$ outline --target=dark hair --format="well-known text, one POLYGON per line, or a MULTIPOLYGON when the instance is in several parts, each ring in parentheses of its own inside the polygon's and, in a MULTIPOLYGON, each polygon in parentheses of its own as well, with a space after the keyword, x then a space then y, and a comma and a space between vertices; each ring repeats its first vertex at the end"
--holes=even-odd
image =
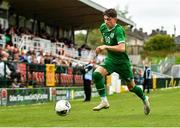
POLYGON ((105 15, 109 17, 116 18, 117 17, 117 13, 115 9, 111 8, 112 9, 108 9, 104 11, 103 15, 105 15))

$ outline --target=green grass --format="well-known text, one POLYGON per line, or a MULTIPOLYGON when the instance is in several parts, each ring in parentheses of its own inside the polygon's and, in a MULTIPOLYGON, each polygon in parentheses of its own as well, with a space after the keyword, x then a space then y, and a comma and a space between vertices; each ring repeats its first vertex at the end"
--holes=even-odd
POLYGON ((176 60, 176 64, 180 64, 180 52, 176 52, 178 53, 175 53, 176 60))
POLYGON ((180 126, 180 102, 179 98, 180 94, 180 87, 175 89, 158 90, 150 93, 152 111, 149 116, 144 115, 142 102, 132 93, 128 93, 116 94, 108 97, 111 105, 109 109, 104 110, 97 112, 92 111, 92 108, 99 103, 99 98, 93 98, 91 102, 83 102, 80 100, 75 100, 71 101, 72 108, 70 114, 66 116, 62 117, 57 115, 54 111, 54 103, 50 103, 34 105, 16 106, 0 107, 0 127, 26 127, 24 126, 33 127, 63 127, 67 126, 72 127, 115 127, 124 127, 128 126, 133 127, 142 127, 140 126, 151 127, 157 126, 166 127, 173 127, 180 126))

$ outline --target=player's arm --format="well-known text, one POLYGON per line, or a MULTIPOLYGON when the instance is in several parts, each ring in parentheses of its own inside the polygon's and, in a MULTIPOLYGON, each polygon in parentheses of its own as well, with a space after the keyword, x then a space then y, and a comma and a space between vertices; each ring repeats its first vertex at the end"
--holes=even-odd
POLYGON ((119 44, 114 46, 110 46, 106 45, 105 47, 107 47, 104 49, 116 52, 125 52, 125 44, 123 43, 119 43, 119 44))
POLYGON ((125 47, 126 49, 125 42, 125 36, 124 29, 123 29, 119 27, 118 27, 115 33, 115 38, 117 41, 117 45, 111 46, 104 46, 107 48, 105 49, 109 51, 120 52, 125 52, 125 47))
POLYGON ((112 46, 104 45, 98 46, 96 49, 96 54, 98 54, 102 51, 105 50, 109 50, 107 51, 111 50, 109 51, 120 52, 125 52, 125 44, 124 43, 120 43, 117 45, 112 46))
POLYGON ((125 52, 126 47, 125 44, 125 36, 124 29, 123 29, 119 27, 118 27, 115 33, 115 38, 117 41, 117 45, 111 46, 107 45, 103 45, 96 48, 96 54, 100 53, 102 50, 105 50, 117 52, 125 52))

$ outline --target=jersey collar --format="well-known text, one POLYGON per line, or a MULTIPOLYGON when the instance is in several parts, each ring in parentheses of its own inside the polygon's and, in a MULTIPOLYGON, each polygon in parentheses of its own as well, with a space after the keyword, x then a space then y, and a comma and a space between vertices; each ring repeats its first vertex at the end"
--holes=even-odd
POLYGON ((116 23, 113 28, 109 29, 106 25, 108 31, 112 31, 117 25, 117 23, 116 23))

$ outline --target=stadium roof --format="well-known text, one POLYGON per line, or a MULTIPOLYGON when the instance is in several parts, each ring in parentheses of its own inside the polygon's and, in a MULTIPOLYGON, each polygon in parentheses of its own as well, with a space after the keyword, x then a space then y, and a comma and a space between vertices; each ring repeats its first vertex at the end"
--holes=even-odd
MULTIPOLYGON (((81 29, 91 27, 99 27, 99 25, 103 22, 102 13, 107 8, 105 8, 90 0, 8 0, 10 3, 11 10, 17 14, 24 16, 28 18, 34 18, 38 20, 42 21, 50 25, 54 25, 59 26, 65 28, 70 28, 81 29)), ((123 25, 127 25, 134 26, 134 22, 131 21, 124 18, 119 15, 118 16, 118 21, 123 25)))

